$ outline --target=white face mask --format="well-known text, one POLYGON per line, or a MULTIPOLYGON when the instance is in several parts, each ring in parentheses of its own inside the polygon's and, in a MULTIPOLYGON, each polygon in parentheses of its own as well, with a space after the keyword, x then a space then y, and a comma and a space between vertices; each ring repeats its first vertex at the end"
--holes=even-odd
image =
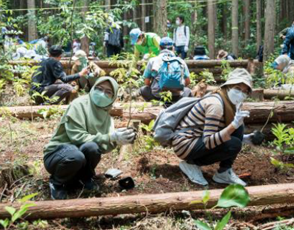
POLYGON ((181 24, 180 21, 181 20, 176 20, 176 25, 180 26, 179 25, 181 24))
POLYGON ((228 90, 228 96, 231 102, 235 105, 237 105, 245 101, 246 97, 247 99, 247 94, 246 94, 239 90, 234 88, 232 88, 228 90))

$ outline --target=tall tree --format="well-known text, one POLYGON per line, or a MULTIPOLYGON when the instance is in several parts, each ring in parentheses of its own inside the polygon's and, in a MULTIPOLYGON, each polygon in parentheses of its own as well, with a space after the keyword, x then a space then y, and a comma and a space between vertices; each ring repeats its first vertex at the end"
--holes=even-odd
POLYGON ((164 36, 167 32, 167 0, 154 0, 154 31, 160 36, 164 36))
POLYGON ((142 7, 141 5, 142 9, 141 21, 142 27, 142 31, 146 31, 146 25, 145 21, 146 13, 146 4, 145 6, 146 1, 144 0, 140 1, 142 2, 142 7))
POLYGON ((36 23, 36 19, 35 10, 32 9, 35 9, 35 0, 27 0, 27 8, 29 9, 28 12, 28 40, 30 41, 36 39, 37 39, 38 36, 37 32, 36 23), (30 10, 31 9, 33 10, 30 10))
MULTIPOLYGON (((87 54, 88 56, 89 52, 89 38, 87 36, 83 36, 85 37, 82 37, 81 42, 81 49, 85 51, 87 54)), ((86 16, 85 18, 87 11, 88 13, 89 7, 89 0, 83 0, 82 14, 85 21, 86 16)))
POLYGON ((261 5, 262 0, 256 0, 256 25, 257 41, 256 39, 257 50, 257 52, 259 48, 262 43, 262 24, 261 20, 262 12, 262 3, 261 5))
POLYGON ((245 36, 244 38, 245 42, 246 46, 250 37, 250 0, 244 0, 244 16, 245 22, 244 20, 245 36))
POLYGON ((266 15, 265 21, 265 25, 264 44, 264 60, 266 61, 269 57, 274 51, 274 45, 275 29, 276 17, 275 0, 267 0, 266 3, 266 11, 265 15, 266 15))
POLYGON ((106 11, 110 11, 111 7, 111 0, 105 0, 106 11))
POLYGON ((209 57, 212 59, 216 58, 215 57, 215 24, 216 26, 215 19, 215 15, 214 0, 208 0, 207 4, 208 18, 208 43, 209 57))
POLYGON ((238 0, 232 0, 232 50, 235 55, 238 56, 238 43, 239 39, 238 28, 238 0))

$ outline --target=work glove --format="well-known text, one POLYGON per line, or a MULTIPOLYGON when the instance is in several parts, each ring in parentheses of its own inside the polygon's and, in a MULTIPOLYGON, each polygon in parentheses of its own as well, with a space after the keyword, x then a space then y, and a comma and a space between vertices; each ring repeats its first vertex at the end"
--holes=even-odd
POLYGON ((185 46, 184 49, 185 52, 188 52, 188 46, 185 46))
POLYGON ((89 79, 94 77, 94 73, 90 73, 84 77, 87 79, 89 79))
POLYGON ((247 134, 243 135, 243 141, 241 141, 245 144, 253 145, 252 138, 254 137, 254 133, 249 133, 251 134, 247 134))
POLYGON ((231 124, 235 127, 233 128, 238 129, 242 124, 243 126, 244 120, 245 117, 249 117, 250 116, 250 112, 248 111, 241 111, 240 106, 241 108, 241 104, 240 104, 236 106, 238 107, 237 108, 233 122, 231 124))
POLYGON ((119 145, 123 145, 132 143, 134 141, 136 134, 133 129, 121 128, 118 129, 110 134, 110 141, 113 142, 117 143, 119 145))
POLYGON ((149 52, 147 55, 146 53, 143 57, 143 60, 148 60, 150 56, 149 52))

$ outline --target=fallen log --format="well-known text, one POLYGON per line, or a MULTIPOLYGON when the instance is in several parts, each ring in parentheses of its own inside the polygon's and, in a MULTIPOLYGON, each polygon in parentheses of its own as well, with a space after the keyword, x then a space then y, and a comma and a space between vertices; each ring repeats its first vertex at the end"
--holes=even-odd
MULTIPOLYGON (((115 197, 80 199, 69 200, 49 201, 41 201, 33 202, 34 206, 29 208, 26 213, 28 219, 49 219, 56 218, 79 217, 85 217, 107 215, 129 214, 138 213, 159 213, 169 211, 204 209, 203 204, 194 201, 201 201, 203 196, 203 191, 194 191, 192 192, 166 193, 164 194, 149 194, 129 196, 115 197)), ((250 201, 248 206, 254 206, 280 204, 289 204, 294 201, 294 184, 277 184, 275 185, 271 185, 247 187, 250 197, 250 201)), ((215 206, 223 190, 221 189, 214 190, 210 190, 210 198, 207 204, 207 209, 215 206)), ((21 205, 17 203, 5 203, 0 205, 0 219, 4 219, 10 217, 10 215, 5 209, 5 207, 10 206, 18 209, 21 205)))
MULTIPOLYGON (((269 120, 270 123, 277 122, 289 123, 293 121, 294 107, 294 103, 291 101, 280 101, 276 102, 248 102, 244 103, 242 109, 250 111, 250 117, 245 119, 245 124, 264 124, 273 110, 273 116, 269 120)), ((161 107, 152 107, 150 103, 133 103, 133 107, 131 115, 132 120, 139 120, 146 124, 157 117, 160 112, 163 108, 161 107), (138 107, 146 105, 146 107, 142 113, 138 107)), ((21 119, 30 119, 33 117, 44 117, 40 114, 40 110, 45 109, 50 109, 50 106, 23 106, 21 107, 4 107, 0 109, 0 116, 4 116, 7 111, 13 116, 17 117, 21 119)), ((116 104, 110 112, 111 116, 122 117, 129 120, 130 115, 127 107, 123 106, 123 104, 116 104)), ((65 110, 67 107, 67 105, 59 106, 61 110, 65 110)))

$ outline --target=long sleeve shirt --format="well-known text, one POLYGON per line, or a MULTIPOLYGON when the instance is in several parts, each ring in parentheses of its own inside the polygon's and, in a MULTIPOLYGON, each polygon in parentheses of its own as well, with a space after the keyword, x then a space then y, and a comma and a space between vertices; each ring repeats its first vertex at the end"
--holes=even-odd
POLYGON ((178 125, 177 130, 179 130, 191 127, 197 127, 190 130, 183 132, 178 133, 175 137, 172 143, 174 150, 178 157, 185 160, 192 150, 199 139, 202 138, 205 145, 207 149, 212 149, 231 139, 230 135, 224 131, 225 125, 224 118, 224 114, 223 103, 221 97, 217 94, 214 96, 210 96, 201 100, 197 103, 193 107, 178 125))

